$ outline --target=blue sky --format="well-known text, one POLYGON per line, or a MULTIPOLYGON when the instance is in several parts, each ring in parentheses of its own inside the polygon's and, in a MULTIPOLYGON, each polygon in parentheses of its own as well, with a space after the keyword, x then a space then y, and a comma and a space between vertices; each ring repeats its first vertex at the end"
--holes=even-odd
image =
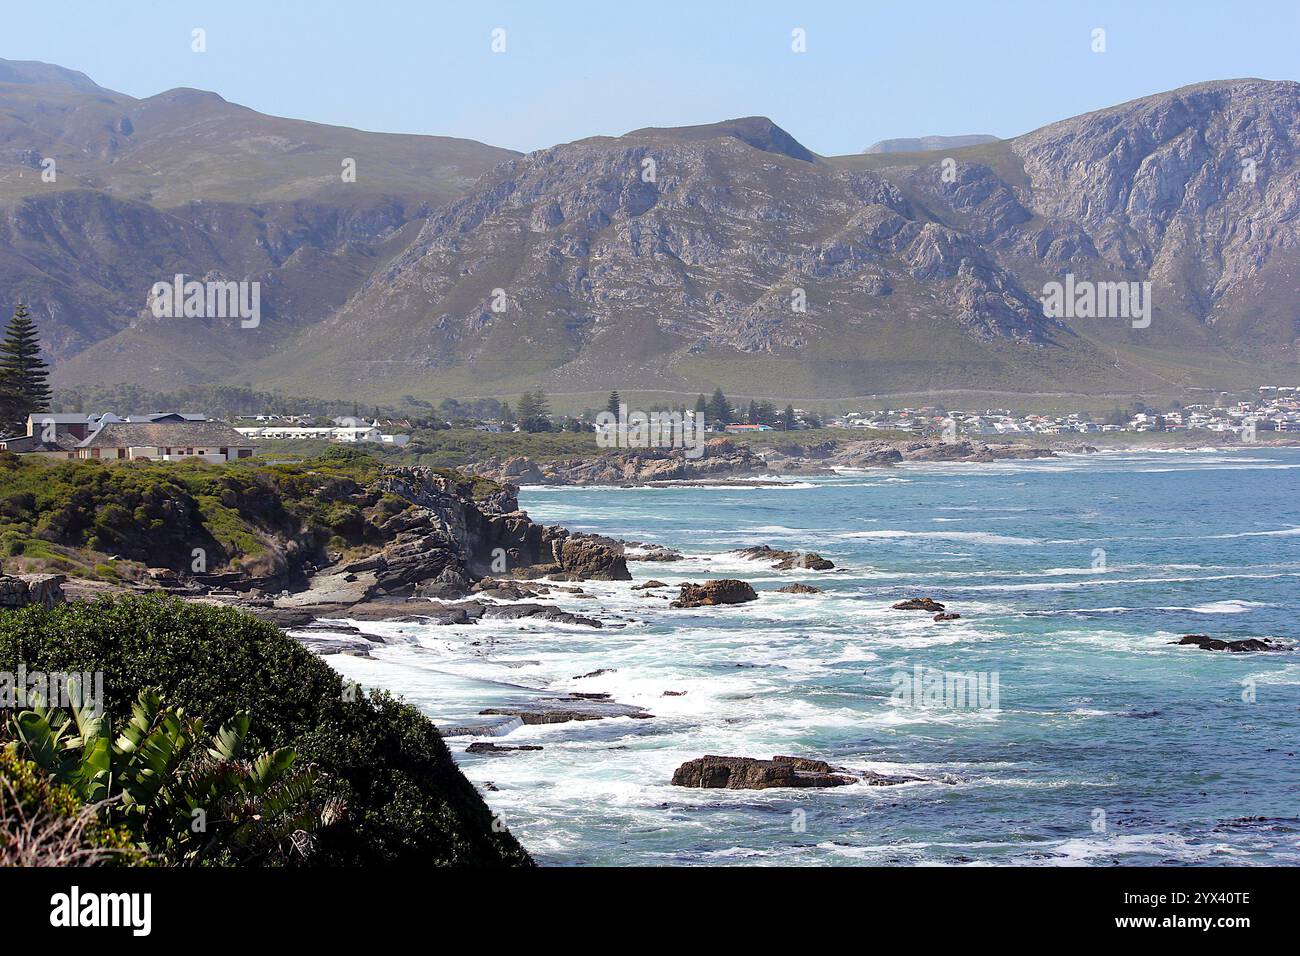
POLYGON ((375 130, 462 136, 521 150, 647 126, 685 125, 756 114, 769 116, 816 153, 846 154, 888 137, 983 132, 1008 137, 1078 113, 1201 80, 1246 76, 1297 80, 1300 3, 1263 0, 1241 4, 1197 0, 1108 2, 959 0, 832 2, 569 0, 449 3, 412 0, 187 0, 64 0, 57 4, 8 2, 0 13, 0 58, 44 60, 83 71, 104 86, 142 97, 183 85, 207 89, 264 112, 375 130), (206 29, 207 53, 191 52, 191 29, 206 29), (791 52, 791 30, 806 30, 807 53, 791 52), (1092 30, 1106 29, 1106 53, 1091 52, 1092 30), (491 33, 505 29, 506 52, 492 53, 491 33))

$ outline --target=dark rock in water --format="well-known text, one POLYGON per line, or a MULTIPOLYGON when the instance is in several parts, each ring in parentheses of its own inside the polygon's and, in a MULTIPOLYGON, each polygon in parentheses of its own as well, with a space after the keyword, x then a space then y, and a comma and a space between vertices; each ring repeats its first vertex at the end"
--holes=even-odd
POLYGON ((734 579, 709 580, 701 584, 683 583, 678 599, 669 605, 673 608, 689 608, 744 603, 757 600, 757 594, 748 583, 734 579))
POLYGON ((669 697, 677 697, 684 696, 688 693, 685 691, 680 691, 666 690, 662 692, 662 696, 669 697))
POLYGON ((631 561, 658 562, 671 562, 684 560, 684 555, 673 549, 661 545, 647 544, 642 546, 644 550, 642 554, 626 555, 626 560, 631 561))
POLYGON ((652 580, 638 585, 634 585, 630 590, 641 590, 655 588, 660 588, 669 587, 666 583, 656 580, 652 580))
POLYGON ((821 761, 785 757, 763 760, 753 758, 707 755, 683 764, 674 772, 671 783, 676 786, 700 788, 747 789, 764 789, 780 787, 794 787, 805 788, 842 786, 855 782, 853 777, 832 772, 829 765, 821 761))
POLYGON ((499 716, 484 720, 469 719, 468 723, 457 725, 438 725, 439 735, 445 738, 469 736, 493 736, 505 733, 516 727, 516 718, 509 716, 499 716))
POLYGON ((740 556, 756 560, 768 560, 773 562, 772 568, 778 570, 806 569, 811 570, 829 570, 835 567, 834 563, 813 552, 802 553, 795 551, 787 551, 774 549, 767 545, 761 545, 736 551, 740 556))
POLYGON ((539 745, 499 745, 488 742, 477 742, 469 745, 464 752, 471 753, 501 753, 521 751, 540 751, 544 748, 539 745))
POLYGON ((511 707, 483 709, 479 715, 490 716, 494 715, 514 717, 528 725, 595 720, 617 717, 627 717, 635 719, 647 719, 654 716, 642 708, 602 700, 590 700, 575 696, 554 698, 511 707))
POLYGON ((574 624, 597 628, 602 628, 602 623, 595 619, 570 613, 553 606, 534 604, 512 604, 508 605, 490 605, 485 608, 482 616, 487 619, 498 619, 513 620, 525 618, 538 618, 555 623, 574 624))
POLYGON ((616 669, 608 668, 602 668, 581 675, 577 675, 572 679, 577 680, 601 676, 607 674, 616 672, 616 669))
POLYGON ((823 589, 801 583, 796 583, 777 589, 778 593, 808 594, 823 593, 823 589))
POLYGON ((917 610, 935 613, 945 611, 945 605, 928 597, 910 599, 893 604, 891 609, 900 610, 917 610))
POLYGON ((811 758, 777 755, 772 758, 773 762, 787 764, 797 771, 813 773, 831 773, 835 768, 825 761, 811 758))
POLYGON ((520 601, 526 598, 536 597, 543 592, 544 587, 522 582, 499 580, 488 577, 483 579, 471 586, 470 592, 480 592, 489 597, 504 601, 520 601))
POLYGON ((961 618, 960 613, 939 613, 934 615, 933 620, 937 622, 956 620, 961 618))
POLYGON ((1187 635, 1175 642, 1169 642, 1175 645, 1193 645, 1207 650, 1237 652, 1246 652, 1280 650, 1284 649, 1284 645, 1265 639, 1220 640, 1212 638, 1207 635, 1187 635))
POLYGON ((251 614, 263 621, 284 629, 303 627, 310 625, 315 621, 319 613, 329 614, 327 610, 320 608, 281 608, 241 605, 241 610, 251 614))

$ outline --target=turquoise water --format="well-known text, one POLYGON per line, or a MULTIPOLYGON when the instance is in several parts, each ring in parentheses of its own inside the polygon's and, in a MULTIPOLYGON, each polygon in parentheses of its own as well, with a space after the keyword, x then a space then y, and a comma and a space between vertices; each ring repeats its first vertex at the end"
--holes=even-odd
POLYGON ((1221 654, 1168 644, 1185 633, 1300 641, 1300 448, 1235 452, 1120 453, 987 465, 925 465, 793 482, 782 488, 524 489, 521 502, 535 520, 675 547, 692 556, 685 563, 629 565, 638 581, 742 577, 760 592, 759 602, 728 608, 675 610, 624 583, 583 584, 596 600, 564 596, 564 607, 605 620, 602 631, 517 622, 466 627, 361 625, 395 639, 371 659, 329 658, 355 679, 400 692, 440 723, 454 723, 487 707, 568 691, 601 692, 651 710, 656 717, 509 728, 498 744, 537 743, 544 750, 486 757, 462 753, 470 737, 449 742, 462 768, 539 862, 553 864, 1293 864, 1300 856, 1300 654, 1221 654), (846 766, 925 778, 903 786, 761 791, 686 790, 668 785, 675 767, 705 753, 766 757, 799 753, 846 766), (997 709, 950 700, 923 707, 895 695, 896 680, 918 667, 997 679, 997 709), (759 543, 823 553, 839 566, 832 572, 777 572, 725 552, 759 543), (916 594, 933 596, 963 618, 942 624, 888 605, 916 594), (826 589, 812 597, 773 593, 797 579, 826 589))

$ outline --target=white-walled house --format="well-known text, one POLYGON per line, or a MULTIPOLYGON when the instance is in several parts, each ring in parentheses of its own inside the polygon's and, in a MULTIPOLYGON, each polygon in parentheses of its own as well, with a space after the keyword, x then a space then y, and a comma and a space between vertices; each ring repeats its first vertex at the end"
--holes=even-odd
POLYGON ((359 425, 327 426, 314 427, 308 426, 273 426, 239 427, 234 430, 249 439, 279 440, 314 439, 343 443, 362 443, 369 442, 403 446, 410 442, 410 436, 402 434, 384 434, 376 424, 367 424, 363 422, 359 425))

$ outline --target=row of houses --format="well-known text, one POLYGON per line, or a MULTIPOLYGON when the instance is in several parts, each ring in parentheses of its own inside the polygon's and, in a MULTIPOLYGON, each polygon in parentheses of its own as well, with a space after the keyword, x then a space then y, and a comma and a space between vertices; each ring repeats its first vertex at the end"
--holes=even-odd
POLYGON ((235 430, 249 439, 280 440, 309 439, 320 439, 343 443, 358 443, 369 442, 402 446, 410 442, 410 435, 383 432, 377 420, 371 423, 355 419, 335 419, 336 424, 332 426, 270 425, 248 426, 236 426, 235 430))
POLYGON ((257 448, 252 440, 227 424, 195 413, 151 413, 121 417, 113 414, 43 413, 29 415, 26 435, 0 440, 0 450, 58 459, 141 460, 179 461, 197 459, 212 462, 223 462, 252 456, 257 448))

